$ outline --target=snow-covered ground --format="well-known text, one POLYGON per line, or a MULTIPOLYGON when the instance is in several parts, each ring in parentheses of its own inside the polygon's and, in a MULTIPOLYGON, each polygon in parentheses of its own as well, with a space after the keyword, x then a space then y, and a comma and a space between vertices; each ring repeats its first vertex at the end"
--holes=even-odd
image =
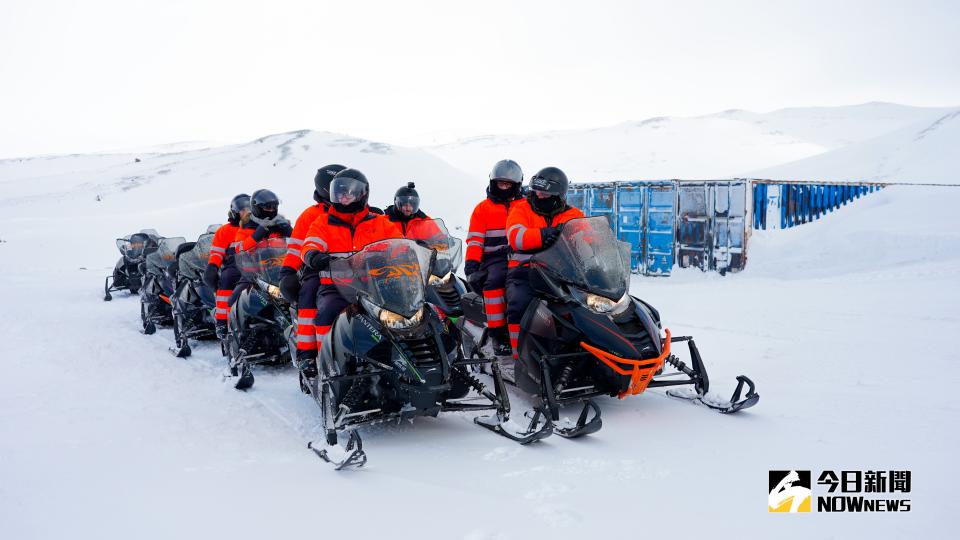
POLYGON ((955 339, 960 329, 960 217, 960 188, 894 186, 857 201, 811 224, 789 230, 754 232, 746 271, 726 276, 681 269, 668 279, 636 277, 631 291, 656 306, 674 335, 693 334, 704 356, 715 393, 727 394, 740 372, 753 378, 762 397, 757 407, 728 417, 654 392, 627 400, 603 399, 604 430, 582 440, 551 439, 523 448, 474 426, 466 414, 363 430, 370 463, 361 470, 337 474, 304 447, 319 436, 317 407, 298 390, 293 370, 261 371, 251 392, 239 393, 220 380, 224 364, 217 347, 201 342, 186 361, 171 356, 172 332, 139 335, 137 298, 117 293, 113 302, 102 302, 102 285, 117 256, 112 239, 142 227, 194 238, 210 223, 220 222, 231 194, 270 185, 283 197, 281 212, 294 217, 308 202, 315 166, 332 161, 358 166, 372 177, 374 202, 385 203, 395 187, 412 178, 426 187, 425 209, 462 226, 468 208, 482 197, 486 168, 466 174, 421 150, 393 147, 331 134, 308 132, 277 135, 242 145, 153 156, 72 156, 0 161, 0 287, 4 376, 0 377, 0 520, 5 538, 252 538, 301 536, 365 538, 384 535, 437 539, 584 538, 613 535, 677 537, 893 538, 942 537, 950 531, 959 409, 951 391, 960 381, 955 339), (914 475, 911 513, 778 515, 766 512, 768 469, 910 469, 914 475))

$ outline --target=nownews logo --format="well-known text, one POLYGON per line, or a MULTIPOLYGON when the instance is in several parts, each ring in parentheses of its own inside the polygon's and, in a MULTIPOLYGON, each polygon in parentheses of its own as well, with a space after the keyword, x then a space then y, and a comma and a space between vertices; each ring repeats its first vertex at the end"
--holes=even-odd
POLYGON ((811 500, 811 476, 810 471, 801 470, 779 471, 771 470, 769 477, 768 512, 810 512, 811 500))
MULTIPOLYGON (((826 487, 826 495, 817 495, 817 512, 910 512, 912 500, 904 498, 894 498, 896 493, 911 493, 911 470, 878 471, 874 470, 844 470, 838 475, 834 470, 825 470, 818 476, 817 485, 826 487)), ((811 512, 811 503, 814 496, 811 487, 811 472, 804 470, 770 470, 769 475, 768 512, 811 512)))

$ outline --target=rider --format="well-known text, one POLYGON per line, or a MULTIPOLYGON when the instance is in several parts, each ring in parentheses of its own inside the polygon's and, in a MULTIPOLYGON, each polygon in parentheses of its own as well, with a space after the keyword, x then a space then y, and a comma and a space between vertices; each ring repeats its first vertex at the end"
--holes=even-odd
MULTIPOLYGON (((237 253, 253 250, 259 241, 269 238, 287 238, 292 233, 292 229, 288 221, 282 216, 278 214, 279 200, 275 193, 267 189, 261 189, 254 192, 251 196, 251 208, 250 219, 237 230, 235 241, 237 253)), ((231 305, 235 302, 241 291, 251 285, 247 280, 241 279, 233 290, 228 303, 231 305)))
POLYGON ((234 240, 241 224, 249 221, 250 211, 250 196, 242 193, 235 196, 231 201, 228 213, 228 222, 218 228, 214 235, 207 266, 203 275, 203 281, 212 290, 216 291, 216 302, 214 314, 215 318, 217 335, 222 339, 225 335, 228 316, 228 300, 234 288, 241 277, 234 260, 235 249, 234 240))
POLYGON ((520 189, 523 178, 521 167, 512 160, 501 160, 495 164, 489 175, 489 185, 487 189, 487 198, 476 206, 471 216, 466 248, 464 271, 474 292, 482 291, 489 335, 497 355, 511 354, 506 331, 504 288, 507 271, 507 254, 509 249, 506 237, 506 221, 509 210, 520 197, 520 189))
MULTIPOLYGON (((330 183, 335 175, 347 167, 337 164, 330 164, 318 169, 314 179, 315 190, 313 196, 316 203, 304 210, 297 219, 291 235, 287 241, 288 249, 280 273, 281 277, 280 286, 281 293, 288 302, 297 306, 297 322, 296 343, 298 359, 315 358, 317 353, 316 335, 313 320, 316 315, 316 297, 321 279, 317 271, 307 268, 302 269, 301 249, 309 227, 318 217, 326 213, 330 205, 329 194, 330 183), (298 270, 302 275, 302 279, 298 274, 298 270)), ((330 278, 324 278, 328 283, 330 278)))
POLYGON ((396 191, 393 205, 386 208, 384 213, 390 221, 398 225, 405 237, 416 239, 428 239, 442 232, 420 208, 420 198, 413 182, 408 182, 406 186, 400 188, 396 191))
MULTIPOLYGON (((403 237, 401 229, 384 215, 372 212, 368 206, 369 183, 363 172, 348 168, 336 173, 329 187, 331 206, 326 213, 320 215, 309 227, 301 252, 304 263, 314 271, 327 271, 332 256, 345 257, 360 250, 369 243, 389 238, 403 237)), ((316 299, 317 313, 314 322, 317 338, 317 350, 321 347, 321 337, 329 332, 336 317, 348 304, 332 283, 321 283, 316 299)), ((307 357, 299 365, 305 376, 315 377, 317 373, 315 359, 307 357)))
POLYGON ((511 345, 514 359, 519 359, 518 342, 521 319, 527 306, 532 300, 532 291, 529 281, 529 259, 533 254, 549 247, 558 239, 562 224, 572 219, 584 217, 580 210, 565 203, 569 182, 563 171, 555 167, 546 167, 531 178, 530 190, 526 198, 513 205, 506 220, 507 237, 512 251, 509 262, 506 282, 507 290, 507 315, 511 345))

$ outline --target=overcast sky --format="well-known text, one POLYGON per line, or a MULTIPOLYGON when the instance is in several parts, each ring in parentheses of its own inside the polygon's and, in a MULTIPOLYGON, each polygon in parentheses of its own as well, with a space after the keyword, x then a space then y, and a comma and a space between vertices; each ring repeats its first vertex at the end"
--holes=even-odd
POLYGON ((239 0, 88 0, 84 1, 2 0, 0 22, 0 157, 91 151, 191 140, 241 142, 268 134, 306 128, 339 132, 399 144, 421 143, 452 134, 521 133, 555 129, 596 127, 654 116, 691 116, 735 108, 764 112, 788 106, 843 105, 878 100, 925 106, 960 106, 960 1, 625 1, 447 1, 277 0, 254 2, 239 0))

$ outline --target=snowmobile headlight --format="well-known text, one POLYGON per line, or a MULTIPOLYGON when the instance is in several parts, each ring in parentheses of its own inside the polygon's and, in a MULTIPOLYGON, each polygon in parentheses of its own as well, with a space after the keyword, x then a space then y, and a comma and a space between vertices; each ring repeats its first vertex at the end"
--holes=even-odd
POLYGON ((268 293, 273 297, 278 300, 282 299, 282 295, 278 286, 273 285, 269 285, 267 288, 268 293))
POLYGON ((396 329, 406 329, 418 325, 421 321, 423 317, 423 308, 421 307, 412 317, 406 318, 401 315, 391 311, 381 308, 378 318, 381 324, 389 328, 396 329))
POLYGON ((361 296, 361 303, 368 313, 376 317, 383 326, 393 329, 403 329, 410 328, 419 324, 423 318, 423 306, 413 316, 408 319, 399 314, 383 308, 375 304, 366 297, 361 296))
POLYGON ((619 300, 615 301, 606 297, 586 292, 585 299, 586 306, 591 310, 597 313, 609 313, 615 315, 622 313, 629 307, 630 303, 629 293, 625 293, 619 300))
POLYGON ((269 283, 263 280, 258 278, 257 280, 261 288, 265 290, 269 295, 278 300, 283 300, 282 294, 278 286, 269 283))
POLYGON ((429 278, 429 286, 440 286, 449 283, 452 278, 452 272, 447 272, 444 276, 440 277, 431 274, 429 278))

